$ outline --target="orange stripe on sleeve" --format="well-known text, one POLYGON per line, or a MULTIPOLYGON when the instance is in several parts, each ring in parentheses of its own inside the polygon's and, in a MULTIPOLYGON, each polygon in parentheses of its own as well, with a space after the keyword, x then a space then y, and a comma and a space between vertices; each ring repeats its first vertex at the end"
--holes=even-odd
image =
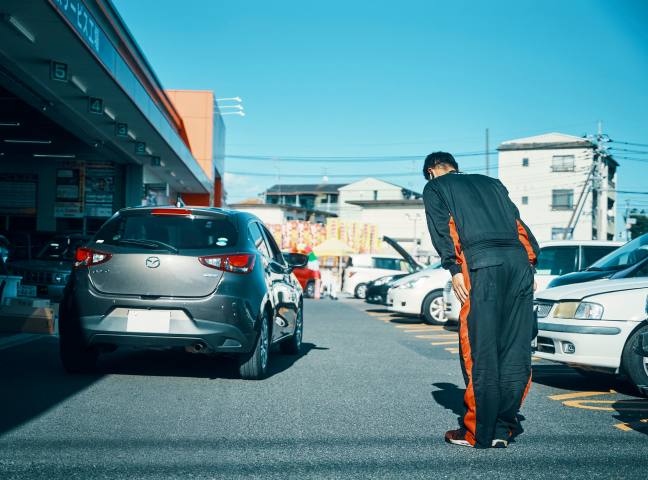
POLYGON ((519 237, 520 240, 524 245, 528 255, 531 265, 533 265, 536 258, 536 256, 533 251, 533 249, 530 244, 528 237, 528 233, 519 220, 516 220, 519 237))
POLYGON ((457 232, 455 223, 453 217, 449 214, 450 219, 448 223, 450 231, 450 235, 453 241, 455 247, 456 259, 455 263, 460 265, 464 263, 460 240, 457 232))

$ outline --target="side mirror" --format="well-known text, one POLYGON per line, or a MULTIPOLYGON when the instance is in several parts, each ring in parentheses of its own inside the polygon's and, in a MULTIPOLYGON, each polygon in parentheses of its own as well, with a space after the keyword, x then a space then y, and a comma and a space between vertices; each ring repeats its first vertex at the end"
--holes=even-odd
POLYGON ((289 253, 287 257, 287 263, 291 269, 299 268, 303 268, 307 266, 308 262, 308 255, 297 253, 289 253))

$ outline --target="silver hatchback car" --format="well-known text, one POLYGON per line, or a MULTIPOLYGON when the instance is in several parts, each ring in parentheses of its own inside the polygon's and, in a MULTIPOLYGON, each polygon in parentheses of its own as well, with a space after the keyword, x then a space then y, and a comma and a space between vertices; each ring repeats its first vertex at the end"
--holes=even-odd
POLYGON ((256 216, 246 213, 208 207, 135 207, 121 210, 102 226, 91 242, 77 250, 74 267, 61 299, 59 315, 60 346, 63 365, 70 372, 82 373, 92 371, 101 353, 114 351, 119 347, 159 349, 182 348, 194 354, 237 354, 242 378, 262 379, 266 373, 270 346, 280 343, 283 354, 299 353, 303 332, 302 289, 292 271, 307 264, 308 256, 291 253, 286 261, 268 230, 256 216))

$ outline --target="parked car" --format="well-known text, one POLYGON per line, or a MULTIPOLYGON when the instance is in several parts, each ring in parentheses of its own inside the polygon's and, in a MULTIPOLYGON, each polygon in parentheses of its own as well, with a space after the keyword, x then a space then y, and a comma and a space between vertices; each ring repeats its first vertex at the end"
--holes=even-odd
POLYGON ((444 325, 448 319, 444 316, 443 301, 443 289, 450 277, 450 273, 441 267, 441 262, 436 262, 423 270, 411 274, 396 281, 388 291, 387 300, 388 309, 395 312, 418 315, 422 315, 425 322, 434 325, 444 325))
POLYGON ((387 292, 393 285, 395 281, 410 274, 408 273, 400 273, 402 274, 389 275, 379 278, 373 281, 368 282, 366 286, 366 296, 365 301, 369 303, 382 304, 386 304, 387 300, 387 292))
MULTIPOLYGON (((309 269, 307 266, 302 268, 295 268, 293 272, 300 284, 302 288, 304 293, 304 297, 309 298, 315 298, 315 279, 321 279, 319 271, 309 269)), ((284 259, 287 263, 290 257, 290 254, 286 252, 283 252, 284 259)))
POLYGON ((354 254, 350 255, 351 265, 345 269, 343 279, 343 291, 347 293, 352 294, 357 298, 364 299, 366 298, 368 283, 384 276, 392 275, 396 272, 411 273, 426 267, 416 260, 395 241, 387 236, 382 239, 391 246, 398 252, 400 256, 395 256, 379 254, 354 254))
POLYGON ((633 348, 638 342, 639 336, 648 331, 648 321, 646 311, 646 299, 648 292, 648 271, 644 271, 640 278, 622 279, 600 282, 580 283, 548 289, 538 294, 536 301, 539 333, 535 341, 535 355, 541 358, 570 365, 586 377, 610 377, 624 373, 632 384, 643 394, 648 394, 648 359, 635 354, 633 348))
MULTIPOLYGON (((604 256, 616 250, 625 243, 621 242, 601 241, 579 241, 570 240, 566 241, 556 241, 544 242, 539 245, 538 264, 534 278, 537 284, 537 293, 547 288, 550 282, 559 276, 568 274, 588 267, 604 256)), ((452 320, 458 320, 461 306, 452 289, 452 283, 450 280, 444 289, 444 309, 446 317, 452 320)))
POLYGON ((302 288, 292 271, 307 265, 308 256, 291 252, 287 263, 269 231, 257 217, 248 213, 205 207, 138 207, 122 209, 101 228, 89 244, 77 250, 72 274, 63 294, 59 312, 60 348, 63 365, 69 372, 89 372, 94 368, 101 353, 124 347, 159 349, 180 348, 196 354, 235 354, 238 358, 240 375, 246 379, 262 379, 267 371, 269 349, 279 343, 284 354, 297 354, 301 346, 303 330, 302 288))
POLYGON ((619 248, 586 268, 582 271, 572 273, 553 279, 550 283, 547 288, 551 288, 560 286, 597 280, 608 280, 637 277, 648 265, 648 234, 644 234, 619 248))
POLYGON ((9 260, 7 267, 12 275, 22 277, 21 288, 23 295, 49 299, 54 302, 59 301, 73 269, 75 257, 78 248, 86 244, 93 238, 89 235, 75 234, 64 234, 54 236, 40 251, 34 258, 21 260, 9 260))

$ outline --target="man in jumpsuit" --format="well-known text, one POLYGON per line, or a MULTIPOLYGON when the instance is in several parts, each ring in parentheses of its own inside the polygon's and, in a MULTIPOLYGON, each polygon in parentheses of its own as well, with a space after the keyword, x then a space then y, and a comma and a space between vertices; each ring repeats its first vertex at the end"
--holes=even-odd
POLYGON ((442 266, 451 272, 454 292, 462 304, 459 324, 461 365, 466 387, 461 429, 446 432, 445 440, 452 444, 480 448, 505 448, 518 423, 516 416, 531 383, 531 345, 537 326, 533 310, 534 274, 539 247, 531 232, 521 219, 517 208, 508 196, 508 191, 499 180, 482 175, 458 173, 458 164, 449 153, 437 152, 426 157, 423 172, 428 181, 423 194, 429 231, 435 248, 441 257, 442 266))

